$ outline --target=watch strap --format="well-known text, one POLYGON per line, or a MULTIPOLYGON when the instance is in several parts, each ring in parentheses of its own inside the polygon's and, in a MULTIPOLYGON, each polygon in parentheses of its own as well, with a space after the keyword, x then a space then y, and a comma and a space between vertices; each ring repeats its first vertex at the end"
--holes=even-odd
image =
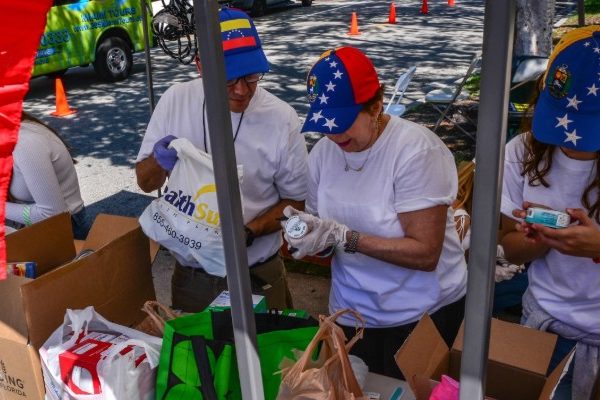
POLYGON ((358 242, 360 236, 359 232, 352 230, 351 233, 350 238, 346 243, 344 246, 344 251, 347 253, 353 254, 357 252, 357 248, 358 242))
POLYGON ((245 233, 246 239, 246 246, 248 247, 252 245, 255 238, 255 234, 254 233, 251 229, 246 226, 244 226, 245 233))

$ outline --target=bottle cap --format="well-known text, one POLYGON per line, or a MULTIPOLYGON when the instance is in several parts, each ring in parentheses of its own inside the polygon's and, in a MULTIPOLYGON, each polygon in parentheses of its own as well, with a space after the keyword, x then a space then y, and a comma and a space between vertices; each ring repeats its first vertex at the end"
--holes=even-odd
POLYGON ((306 235, 308 231, 308 227, 307 223, 301 220, 299 216, 295 215, 290 217, 287 221, 285 225, 285 230, 287 234, 290 238, 297 239, 301 238, 306 235))

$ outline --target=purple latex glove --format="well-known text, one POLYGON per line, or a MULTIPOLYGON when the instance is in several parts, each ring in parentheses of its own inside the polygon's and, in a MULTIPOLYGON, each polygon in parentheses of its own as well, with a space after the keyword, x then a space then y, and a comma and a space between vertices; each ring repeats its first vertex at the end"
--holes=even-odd
POLYGON ((155 159, 160 166, 162 168, 168 172, 171 172, 178 158, 176 150, 168 147, 171 141, 178 138, 172 135, 169 135, 156 142, 153 148, 153 154, 155 159))

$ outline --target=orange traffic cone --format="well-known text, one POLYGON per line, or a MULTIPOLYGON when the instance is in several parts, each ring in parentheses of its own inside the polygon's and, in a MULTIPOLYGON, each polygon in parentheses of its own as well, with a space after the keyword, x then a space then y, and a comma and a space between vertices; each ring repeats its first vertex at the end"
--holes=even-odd
POLYGON ((347 33, 350 35, 360 35, 358 25, 356 12, 352 12, 351 23, 350 31, 347 33))
POLYGON ((455 0, 448 0, 448 6, 453 7, 455 6, 455 0))
POLYGON ((393 1, 390 6, 389 16, 388 23, 391 24, 396 24, 396 15, 395 4, 393 1))
POLYGON ((56 111, 50 114, 57 117, 62 117, 76 113, 76 110, 69 107, 67 99, 62 80, 59 76, 55 80, 56 102, 56 111))
POLYGON ((427 0, 422 0, 421 14, 428 14, 428 7, 427 0))

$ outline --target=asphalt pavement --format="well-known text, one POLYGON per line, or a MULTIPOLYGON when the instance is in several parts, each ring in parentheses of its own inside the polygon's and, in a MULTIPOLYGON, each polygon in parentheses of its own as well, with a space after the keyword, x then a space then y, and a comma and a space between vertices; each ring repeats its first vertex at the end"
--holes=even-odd
MULTIPOLYGON (((484 12, 483 0, 456 0, 456 7, 449 7, 444 0, 429 1, 429 15, 421 15, 421 0, 396 1, 396 25, 387 24, 390 1, 315 0, 312 7, 303 7, 297 2, 289 2, 259 18, 255 22, 272 69, 260 84, 293 106, 303 119, 307 111, 304 81, 309 68, 324 50, 349 44, 362 49, 372 60, 390 96, 397 77, 411 66, 417 66, 417 71, 407 90, 406 99, 408 103, 421 101, 425 93, 432 88, 454 80, 464 73, 474 53, 481 50, 484 12), (360 35, 347 36, 352 11, 357 12, 360 35)), ((125 81, 111 84, 99 81, 91 66, 69 70, 63 78, 70 106, 77 109, 77 113, 67 118, 56 118, 49 115, 55 108, 54 80, 45 77, 33 78, 23 107, 61 132, 75 150, 76 166, 83 198, 88 209, 88 217, 93 220, 98 213, 138 216, 157 194, 145 194, 136 186, 134 162, 150 113, 147 91, 144 53, 134 55, 133 75, 125 81)), ((326 311, 329 282, 327 278, 291 273, 289 280, 296 307, 305 309, 315 315, 326 311)), ((151 50, 152 74, 156 99, 172 84, 197 78, 194 65, 183 65, 170 58, 158 47, 151 50)), ((153 267, 158 299, 170 304, 170 278, 174 261, 167 251, 161 250, 153 267)), ((575 2, 557 2, 557 21, 573 9, 575 2)), ((155 12, 161 7, 160 2, 154 1, 155 12)))
MULTIPOLYGON (((371 57, 383 81, 388 84, 390 93, 397 76, 412 65, 417 66, 417 72, 407 91, 407 99, 418 100, 432 85, 453 80, 464 72, 474 52, 480 50, 482 40, 483 0, 457 1, 455 8, 448 7, 445 1, 429 2, 429 15, 420 15, 421 0, 412 0, 399 3, 396 8, 397 25, 387 24, 390 2, 384 1, 315 0, 312 7, 303 7, 294 3, 271 11, 255 21, 272 69, 260 84, 292 105, 303 119, 307 111, 304 81, 309 68, 324 50, 350 44, 362 49, 371 57), (347 36, 352 11, 357 11, 360 35, 347 36)), ((49 115, 55 108, 54 80, 44 77, 32 79, 24 107, 60 131, 75 150, 76 165, 83 197, 91 219, 99 212, 137 216, 154 196, 141 193, 135 181, 134 162, 150 113, 147 91, 144 53, 134 54, 134 68, 131 78, 121 82, 107 83, 99 81, 91 66, 69 70, 64 79, 69 105, 78 110, 77 114, 67 118, 56 118, 49 115)), ((151 55, 153 70, 154 92, 157 99, 173 83, 194 79, 197 75, 194 65, 183 65, 167 56, 160 48, 152 48, 151 55)))
MULTIPOLYGON (((406 94, 408 102, 420 100, 431 87, 454 80, 464 73, 474 53, 482 48, 483 0, 457 0, 453 9, 443 0, 429 1, 429 15, 420 14, 421 0, 408 0, 396 5, 396 25, 387 24, 390 3, 386 1, 315 0, 312 7, 304 7, 292 2, 273 10, 254 20, 272 68, 260 84, 293 106, 303 120, 308 109, 305 97, 305 77, 312 63, 327 49, 348 45, 360 48, 371 58, 390 94, 397 77, 412 65, 418 68, 406 94), (360 35, 347 35, 353 10, 357 13, 360 35)), ((144 194, 136 185, 134 161, 150 116, 150 109, 147 91, 144 53, 134 55, 133 74, 128 80, 115 83, 100 82, 91 66, 71 69, 63 77, 69 103, 78 113, 67 118, 56 118, 49 115, 55 108, 54 80, 44 77, 34 78, 23 107, 58 130, 75 150, 76 166, 83 198, 92 221, 99 212, 138 217, 156 194, 144 194)), ((305 309, 315 315, 326 311, 329 279, 297 274, 289 274, 290 287, 298 308, 305 309)), ((154 92, 157 100, 171 84, 197 78, 194 65, 182 65, 168 56, 159 48, 152 48, 151 55, 154 92)), ((153 267, 158 299, 170 304, 170 281, 174 260, 166 251, 161 251, 153 267)))

